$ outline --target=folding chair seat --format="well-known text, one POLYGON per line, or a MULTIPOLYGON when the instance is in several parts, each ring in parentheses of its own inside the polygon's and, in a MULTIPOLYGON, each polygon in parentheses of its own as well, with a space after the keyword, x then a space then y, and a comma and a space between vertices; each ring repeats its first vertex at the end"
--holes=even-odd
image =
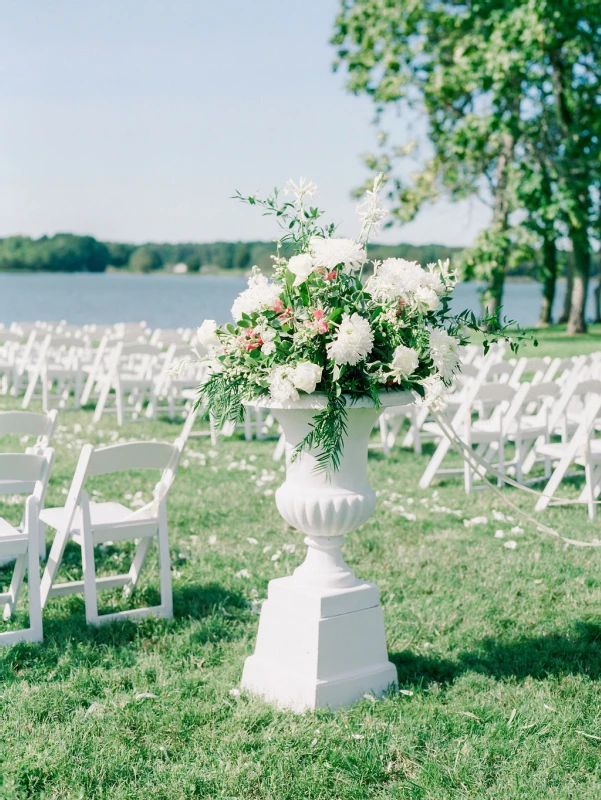
POLYGON ((15 610, 26 571, 28 580, 29 628, 0 632, 0 644, 13 644, 20 641, 42 641, 43 635, 40 595, 39 552, 39 511, 42 506, 54 455, 52 448, 47 448, 43 454, 0 453, 0 485, 11 486, 11 493, 27 494, 21 525, 15 526, 0 516, 0 561, 4 566, 14 560, 13 574, 8 590, 0 593, 0 604, 4 604, 4 621, 9 620, 15 610))
POLYGON ((90 444, 83 447, 64 509, 45 509, 40 515, 43 522, 56 532, 41 585, 42 607, 53 596, 74 593, 84 593, 87 623, 98 625, 108 621, 152 615, 168 618, 172 617, 172 602, 166 502, 185 443, 194 420, 193 414, 184 426, 182 437, 173 444, 150 442, 135 442, 94 449, 90 444), (89 479, 98 476, 134 470, 161 470, 161 476, 153 491, 153 500, 141 509, 133 510, 118 502, 91 503, 85 487, 89 479), (155 539, 158 546, 161 603, 157 606, 98 615, 98 590, 122 587, 135 588, 151 545, 155 539), (96 578, 94 546, 108 542, 136 541, 135 554, 128 573, 96 578), (72 541, 82 548, 83 581, 55 583, 67 541, 72 541))

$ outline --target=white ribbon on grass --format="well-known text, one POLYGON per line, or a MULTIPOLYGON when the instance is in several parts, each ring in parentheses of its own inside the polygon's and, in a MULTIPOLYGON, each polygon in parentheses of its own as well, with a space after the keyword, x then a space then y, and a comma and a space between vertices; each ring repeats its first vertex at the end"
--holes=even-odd
MULTIPOLYGON (((444 417, 436 411, 431 410, 432 415, 438 424, 442 432, 450 442, 452 447, 456 450, 465 462, 479 475, 482 468, 504 482, 518 489, 540 497, 544 494, 522 485, 495 469, 474 452, 471 447, 460 439, 444 417)), ((569 545, 581 547, 601 547, 601 541, 597 539, 587 542, 566 537, 554 529, 546 525, 525 512, 516 505, 493 484, 484 474, 480 476, 490 489, 520 516, 541 531, 559 539, 569 545)), ((573 500, 561 500, 551 501, 551 505, 586 505, 587 501, 573 500)))

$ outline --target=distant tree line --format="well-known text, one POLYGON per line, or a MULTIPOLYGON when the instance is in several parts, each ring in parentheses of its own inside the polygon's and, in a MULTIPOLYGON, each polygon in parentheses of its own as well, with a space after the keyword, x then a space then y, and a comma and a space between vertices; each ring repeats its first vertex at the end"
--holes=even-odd
MULTIPOLYGON (((0 270, 25 271, 102 272, 109 268, 145 273, 169 268, 179 263, 186 263, 189 272, 198 272, 205 268, 216 268, 226 270, 244 270, 256 265, 264 269, 269 269, 276 251, 274 242, 219 242, 202 244, 188 243, 176 244, 148 243, 140 245, 114 242, 101 242, 90 236, 79 236, 71 234, 58 234, 51 237, 44 236, 38 239, 16 236, 0 239, 0 270)), ((375 259, 401 257, 425 264, 459 254, 460 249, 438 245, 375 245, 369 245, 369 257, 375 259)))

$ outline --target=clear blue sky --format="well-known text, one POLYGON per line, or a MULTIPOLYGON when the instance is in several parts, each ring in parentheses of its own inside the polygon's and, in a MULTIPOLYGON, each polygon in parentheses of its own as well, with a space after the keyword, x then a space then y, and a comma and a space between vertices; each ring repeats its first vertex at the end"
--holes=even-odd
MULTIPOLYGON (((338 3, 334 0, 0 0, 0 237, 17 233, 37 236, 62 231, 91 234, 100 238, 127 241, 202 241, 274 238, 274 226, 254 211, 229 199, 234 190, 264 192, 302 174, 315 180, 320 187, 319 200, 346 235, 358 232, 349 191, 367 176, 358 154, 374 149, 371 102, 345 93, 342 75, 331 73, 334 50, 328 43, 338 3)), ((475 202, 425 209, 414 223, 385 233, 380 241, 425 243, 468 244, 487 218, 486 210, 475 202)), ((413 138, 406 119, 393 122, 398 142, 413 138)))

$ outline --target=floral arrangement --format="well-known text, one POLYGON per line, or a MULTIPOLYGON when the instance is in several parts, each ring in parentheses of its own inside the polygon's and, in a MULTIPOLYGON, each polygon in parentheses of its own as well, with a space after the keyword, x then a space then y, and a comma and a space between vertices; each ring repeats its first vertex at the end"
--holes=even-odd
POLYGON ((287 183, 291 199, 282 201, 278 189, 267 198, 235 196, 277 218, 283 230, 270 278, 254 266, 246 289, 236 299, 231 310, 233 322, 219 328, 213 320, 206 320, 198 330, 198 341, 210 368, 208 378, 199 389, 199 403, 204 401, 220 425, 226 420, 242 420, 244 404, 265 397, 276 403, 294 402, 300 395, 321 392, 327 397, 327 405, 315 414, 311 430, 298 450, 317 448, 319 468, 338 469, 346 431, 348 403, 368 395, 378 407, 382 392, 412 390, 426 403, 439 405, 459 366, 460 346, 466 342, 466 330, 494 326, 491 342, 504 330, 491 319, 477 321, 470 311, 454 316, 449 309, 449 299, 457 279, 447 260, 423 266, 400 258, 369 262, 366 246, 371 234, 378 230, 386 213, 379 203, 378 193, 383 179, 379 176, 358 209, 362 224, 359 239, 335 238, 333 225, 321 226, 322 212, 312 204, 317 189, 313 182, 287 183))

